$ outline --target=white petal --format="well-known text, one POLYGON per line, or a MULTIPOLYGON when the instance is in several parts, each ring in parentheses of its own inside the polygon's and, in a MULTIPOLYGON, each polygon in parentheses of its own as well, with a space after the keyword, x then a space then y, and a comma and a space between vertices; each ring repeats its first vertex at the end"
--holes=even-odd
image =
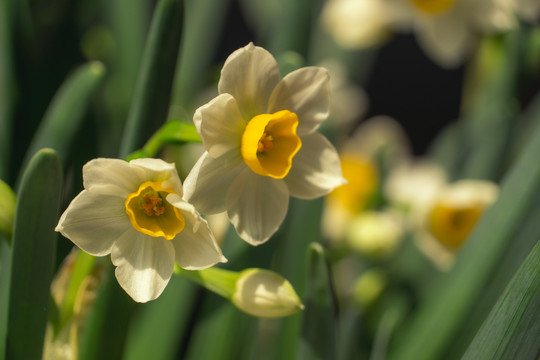
POLYGON ((167 163, 161 159, 149 158, 133 159, 129 164, 135 169, 140 169, 145 172, 144 181, 165 181, 162 185, 165 188, 171 188, 180 195, 182 195, 182 185, 175 166, 173 163, 167 163))
POLYGON ((216 240, 205 219, 201 219, 200 228, 195 232, 188 226, 171 241, 175 247, 176 261, 180 267, 189 270, 198 270, 210 267, 220 262, 223 263, 227 261, 218 245, 216 240))
POLYGON ((115 196, 103 195, 83 190, 78 196, 74 198, 66 210, 62 215, 55 230, 59 232, 64 236, 68 238, 80 248, 90 254, 96 256, 103 256, 109 254, 115 240, 132 227, 125 210, 124 202, 115 196))
POLYGON ((299 119, 299 124, 296 132, 301 135, 315 131, 321 123, 328 117, 329 109, 329 76, 327 70, 321 67, 304 67, 288 74, 279 82, 271 95, 268 106, 268 113, 273 113, 282 110, 288 110, 296 113, 299 119))
POLYGON ((266 109, 268 100, 273 89, 280 80, 280 73, 277 63, 271 54, 266 50, 251 43, 246 46, 237 50, 228 57, 222 69, 217 91, 221 94, 226 93, 231 94, 237 101, 240 111, 245 119, 250 119, 256 115, 264 113, 266 109))
POLYGON ((302 146, 300 150, 293 159, 292 167, 288 175, 284 179, 292 196, 303 199, 313 199, 327 194, 336 187, 346 183, 342 175, 339 156, 335 148, 325 137, 318 133, 313 133, 301 138, 302 146))
POLYGON ((112 248, 111 259, 116 268, 115 273, 117 279, 122 288, 137 302, 146 302, 155 299, 161 294, 168 282, 172 274, 174 268, 175 250, 173 244, 161 237, 151 237, 143 234, 133 229, 121 236, 112 248))
POLYGON ((234 179, 239 174, 242 169, 246 168, 239 151, 233 150, 218 158, 213 158, 206 152, 201 156, 188 175, 184 182, 184 199, 195 206, 201 213, 208 214, 212 214, 225 211, 225 195, 234 179))
POLYGON ((203 220, 193 205, 183 200, 179 195, 175 194, 168 194, 165 200, 175 207, 179 209, 185 218, 187 218, 192 227, 194 232, 197 232, 198 228, 203 220))
POLYGON ((289 196, 286 184, 282 180, 278 180, 268 177, 257 175, 247 167, 235 180, 231 186, 227 195, 227 211, 230 221, 234 225, 239 236, 251 245, 259 245, 267 241, 278 229, 285 217, 288 208, 289 196))
POLYGON ((83 168, 83 181, 85 189, 95 193, 117 196, 125 199, 131 193, 137 190, 140 184, 145 181, 145 173, 139 169, 131 167, 128 162, 118 159, 97 158, 86 163, 83 168))
POLYGON ((246 126, 246 122, 242 117, 235 99, 229 94, 221 94, 196 111, 193 119, 205 147, 211 156, 215 158, 221 156, 226 152, 240 147, 242 134, 246 126))
POLYGON ((416 23, 416 36, 419 44, 426 53, 431 58, 440 65, 447 68, 455 67, 464 61, 465 57, 468 56, 476 39, 475 35, 462 17, 450 15, 443 15, 433 18, 423 18, 416 23))

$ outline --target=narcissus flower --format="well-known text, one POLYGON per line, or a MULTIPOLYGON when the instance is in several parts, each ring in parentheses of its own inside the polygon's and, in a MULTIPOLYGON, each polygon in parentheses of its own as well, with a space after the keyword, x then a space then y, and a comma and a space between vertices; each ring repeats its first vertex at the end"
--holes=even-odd
POLYGON ((430 231, 441 244, 451 249, 455 249, 461 246, 483 214, 486 208, 496 200, 498 193, 498 186, 492 182, 476 180, 462 180, 447 186, 438 194, 428 215, 428 226, 430 231))
POLYGON ((385 31, 406 32, 414 32, 419 45, 435 62, 444 67, 456 67, 469 55, 480 35, 506 31, 515 25, 513 1, 508 0, 348 0, 329 0, 323 12, 324 23, 328 31, 338 43, 348 47, 360 48, 372 45, 382 38, 385 31))
POLYGON ((344 183, 337 152, 328 140, 316 131, 319 126, 328 116, 329 100, 329 78, 326 70, 319 67, 305 67, 292 72, 281 79, 277 63, 268 51, 251 43, 229 55, 223 67, 218 87, 219 95, 195 112, 194 122, 206 150, 191 171, 185 181, 185 199, 194 204, 202 213, 211 214, 226 211, 239 236, 252 245, 258 245, 268 240, 284 220, 288 206, 289 196, 305 199, 311 199, 322 196, 344 183))
POLYGON ((122 287, 136 302, 145 302, 157 298, 163 291, 173 272, 175 261, 184 269, 193 270, 203 269, 226 261, 206 221, 202 219, 193 206, 182 199, 182 186, 174 166, 159 159, 139 159, 126 162, 122 160, 99 158, 88 162, 83 168, 84 189, 70 204, 61 217, 55 230, 71 240, 81 249, 94 256, 102 256, 110 254, 112 262, 116 267, 115 276, 122 287))

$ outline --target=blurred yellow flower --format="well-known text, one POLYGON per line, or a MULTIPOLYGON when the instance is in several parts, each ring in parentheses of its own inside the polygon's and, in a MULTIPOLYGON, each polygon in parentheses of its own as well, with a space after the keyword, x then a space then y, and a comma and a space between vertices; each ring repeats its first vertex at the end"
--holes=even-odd
POLYGON ((447 176, 445 170, 435 163, 425 160, 407 160, 395 166, 388 175, 383 188, 383 192, 385 197, 393 207, 403 211, 406 215, 406 220, 411 228, 422 227, 428 212, 431 207, 436 196, 447 183, 447 176))
POLYGON ((456 249, 461 246, 470 233, 485 210, 490 205, 495 201, 498 193, 498 188, 496 184, 487 181, 467 180, 462 180, 449 185, 442 190, 435 199, 434 203, 428 215, 428 226, 429 230, 440 243, 451 249, 456 249))
POLYGON ((239 236, 252 245, 262 244, 272 236, 284 220, 288 208, 289 196, 305 199, 311 199, 325 195, 345 182, 342 176, 337 152, 330 142, 316 131, 319 126, 328 116, 329 102, 329 80, 327 71, 319 67, 305 67, 292 72, 281 79, 277 62, 268 51, 251 43, 229 55, 223 67, 218 87, 219 95, 195 112, 194 122, 206 150, 186 178, 184 186, 186 200, 192 202, 202 213, 211 214, 226 211, 239 236))
POLYGON ((163 291, 173 272, 175 261, 183 268, 190 270, 203 269, 226 261, 206 221, 202 219, 193 206, 182 199, 182 186, 174 166, 159 159, 139 159, 126 162, 122 160, 99 158, 88 162, 83 168, 84 189, 70 204, 61 217, 55 230, 71 240, 81 249, 94 256, 103 256, 111 253, 111 261, 116 267, 115 276, 122 287, 136 302, 145 302, 157 298, 163 291))
POLYGON ((395 120, 385 116, 379 116, 367 120, 360 125, 352 136, 345 142, 341 151, 341 165, 344 178, 348 183, 337 188, 327 196, 322 221, 324 235, 335 242, 344 238, 348 224, 361 212, 374 206, 381 186, 380 171, 379 167, 383 165, 383 172, 409 153, 407 140, 403 130, 395 120))

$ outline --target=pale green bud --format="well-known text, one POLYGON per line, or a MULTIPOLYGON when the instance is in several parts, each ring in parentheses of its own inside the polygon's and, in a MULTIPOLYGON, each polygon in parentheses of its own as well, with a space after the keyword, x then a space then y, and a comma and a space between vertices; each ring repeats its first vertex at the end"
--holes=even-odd
POLYGON ((346 239, 349 246, 355 251, 361 254, 377 258, 383 258, 389 255, 396 249, 400 242, 403 232, 403 228, 398 217, 391 213, 385 212, 367 211, 357 216, 351 221, 347 230, 346 239))
POLYGON ((231 299, 234 304, 242 311, 254 316, 269 318, 289 316, 303 309, 304 307, 290 282, 275 272, 261 269, 254 268, 242 271, 236 282, 234 292, 231 299))
POLYGON ((358 277, 353 287, 353 296, 355 301, 361 306, 365 308, 369 307, 377 301, 386 287, 388 280, 384 272, 378 269, 370 269, 358 277))
POLYGON ((14 217, 16 204, 16 197, 14 193, 10 187, 4 182, 0 179, 0 232, 9 240, 12 234, 14 217))

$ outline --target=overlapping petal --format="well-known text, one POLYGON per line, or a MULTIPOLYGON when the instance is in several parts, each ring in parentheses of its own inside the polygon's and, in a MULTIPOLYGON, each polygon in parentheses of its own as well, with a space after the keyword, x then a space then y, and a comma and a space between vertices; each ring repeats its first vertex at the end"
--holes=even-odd
POLYGON ((274 179, 256 174, 246 167, 236 178, 231 185, 227 194, 227 212, 230 220, 240 237, 252 245, 259 245, 267 241, 277 230, 283 221, 285 217, 288 207, 289 197, 287 187, 283 181, 274 179))
POLYGON ((267 113, 273 113, 282 110, 288 110, 297 114, 299 121, 297 132, 300 135, 308 134, 316 130, 322 122, 328 117, 329 109, 329 76, 327 70, 321 67, 304 67, 288 74, 278 83, 270 97, 268 105, 267 113))
POLYGON ((92 255, 97 256, 103 256, 109 254, 113 245, 114 241, 131 228, 130 222, 126 213, 123 201, 119 201, 117 196, 97 194, 84 189, 77 197, 73 199, 68 208, 61 217, 55 230, 61 233, 72 241, 83 250, 92 255))
POLYGON ((305 199, 311 199, 326 195, 336 187, 345 183, 345 179, 343 178, 338 153, 332 144, 323 136, 318 133, 313 133, 302 138, 302 147, 293 160, 293 166, 288 175, 284 180, 287 184, 289 193, 295 197, 305 199))
POLYGON ((133 229, 123 234, 115 243, 112 249, 111 256, 112 263, 117 267, 115 271, 116 278, 123 289, 137 302, 145 302, 156 299, 163 291, 169 280, 174 270, 175 250, 173 244, 164 238, 160 237, 151 237, 138 232, 133 229))
POLYGON ((201 156, 188 175, 184 182, 184 199, 193 204, 201 212, 205 214, 212 214, 222 212, 226 210, 225 203, 225 195, 236 176, 246 167, 238 150, 232 150, 218 158, 214 159, 206 152, 201 156))
POLYGON ((83 167, 83 182, 85 189, 96 193, 124 198, 130 193, 136 190, 141 183, 144 182, 145 174, 141 169, 131 167, 130 164, 125 161, 118 159, 97 158, 90 161, 83 167))
POLYGON ((166 162, 160 159, 143 158, 130 161, 130 165, 134 168, 141 169, 144 173, 144 177, 145 181, 149 180, 154 181, 165 181, 164 188, 171 188, 180 195, 182 195, 182 190, 181 181, 179 177, 174 164, 166 162))
POLYGON ((242 116, 246 119, 250 119, 254 116, 265 112, 269 97, 272 91, 280 79, 280 73, 277 63, 271 54, 266 50, 260 47, 256 47, 251 43, 246 46, 236 51, 228 57, 222 69, 218 87, 219 94, 227 93, 233 96, 236 100, 242 116))
POLYGON ((190 227, 185 228, 180 237, 176 238, 172 242, 175 248, 176 261, 180 267, 189 270, 198 270, 210 267, 218 263, 224 263, 228 261, 223 255, 212 232, 206 220, 201 219, 201 223, 196 232, 190 227))
POLYGON ((166 200, 168 202, 175 207, 180 210, 182 214, 189 222, 194 232, 197 232, 198 228, 203 220, 199 213, 196 210, 193 205, 183 200, 179 195, 175 194, 168 194, 166 200))
POLYGON ((242 134, 247 122, 242 116, 235 99, 231 94, 221 94, 212 100, 207 104, 201 107, 196 111, 193 119, 204 145, 210 156, 216 158, 231 150, 239 147, 240 145, 242 134))

